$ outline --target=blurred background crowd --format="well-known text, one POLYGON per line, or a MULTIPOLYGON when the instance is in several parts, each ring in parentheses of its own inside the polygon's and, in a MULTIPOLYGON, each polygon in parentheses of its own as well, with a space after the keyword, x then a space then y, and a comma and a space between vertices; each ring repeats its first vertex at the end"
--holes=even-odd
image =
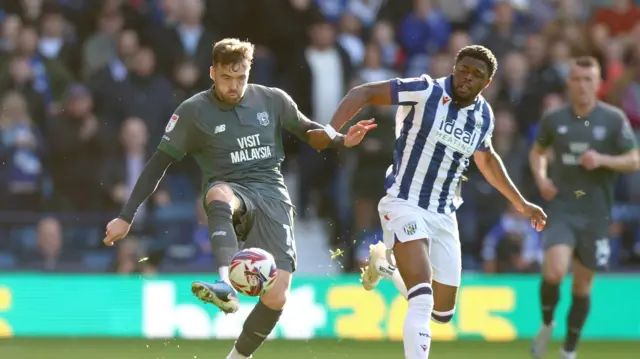
MULTIPOLYGON (((571 56, 594 55, 602 65, 604 81, 599 98, 622 108, 640 136, 640 6, 632 0, 93 0, 0 0, 0 270, 90 271, 103 272, 211 271, 213 267, 204 214, 199 205, 200 172, 189 158, 171 167, 157 192, 140 208, 130 239, 114 249, 101 246, 104 227, 127 198, 148 156, 153 152, 176 105, 212 84, 208 76, 212 44, 224 37, 248 39, 257 45, 250 82, 279 87, 290 93, 304 113, 324 125, 347 90, 360 83, 429 73, 433 78, 449 75, 456 52, 467 44, 482 44, 493 50, 500 60, 498 75, 483 95, 493 104, 496 117, 494 145, 515 182, 529 198, 540 200, 528 170, 527 155, 542 112, 565 104, 565 81, 571 56)), ((391 160, 394 136, 393 107, 366 107, 358 116, 377 119, 379 127, 353 151, 317 153, 290 135, 285 136, 288 157, 283 170, 297 207, 298 219, 296 232, 301 272, 323 274, 332 271, 355 271, 366 257, 369 245, 380 239, 377 202, 383 195, 384 173, 391 160)), ((462 190, 466 204, 458 211, 465 269, 495 272, 536 272, 541 259, 540 237, 472 167, 462 190)), ((621 177, 616 192, 617 204, 610 235, 613 240, 613 268, 632 271, 640 262, 640 177, 630 175, 621 177)))

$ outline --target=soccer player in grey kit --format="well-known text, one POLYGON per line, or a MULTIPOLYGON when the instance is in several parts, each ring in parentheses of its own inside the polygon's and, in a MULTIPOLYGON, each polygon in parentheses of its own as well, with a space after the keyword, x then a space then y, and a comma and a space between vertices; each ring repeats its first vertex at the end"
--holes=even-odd
POLYGON ((559 286, 572 264, 573 271, 572 304, 567 319, 567 333, 560 355, 562 359, 574 359, 580 334, 590 309, 590 295, 593 278, 596 271, 607 267, 610 254, 608 235, 615 182, 617 173, 634 172, 640 168, 640 157, 634 134, 624 113, 619 109, 598 101, 596 93, 600 84, 600 68, 596 60, 590 57, 581 57, 573 61, 568 80, 570 104, 546 114, 541 121, 539 133, 530 154, 531 169, 537 185, 544 199, 548 201, 548 222, 543 235, 543 244, 545 251, 542 273, 543 279, 540 290, 543 324, 532 345, 532 353, 535 358, 544 357, 554 327, 553 314, 559 299, 559 286), (550 148, 553 152, 554 159, 549 177, 547 175, 547 152, 550 148))
POLYGON ((369 130, 375 127, 372 120, 362 121, 351 127, 346 135, 336 134, 334 130, 309 120, 300 112, 292 99, 282 90, 247 83, 253 56, 254 45, 234 39, 224 39, 214 45, 210 70, 213 87, 186 100, 178 107, 168 123, 158 149, 147 163, 120 215, 107 225, 105 244, 110 245, 126 236, 137 209, 154 190, 171 163, 188 155, 193 156, 203 173, 204 192, 203 201, 207 215, 212 248, 221 279, 212 283, 197 281, 192 284, 192 291, 199 299, 217 306, 226 313, 236 312, 239 307, 237 292, 228 284, 229 262, 238 249, 238 240, 243 241, 246 247, 258 247, 270 252, 275 258, 278 271, 275 286, 262 296, 244 323, 243 330, 227 359, 245 359, 250 357, 272 331, 282 312, 296 264, 296 254, 293 233, 294 210, 280 169, 284 156, 281 134, 282 127, 289 130, 305 141, 313 143, 313 138, 326 136, 325 131, 333 137, 332 147, 351 147, 357 145, 369 130))

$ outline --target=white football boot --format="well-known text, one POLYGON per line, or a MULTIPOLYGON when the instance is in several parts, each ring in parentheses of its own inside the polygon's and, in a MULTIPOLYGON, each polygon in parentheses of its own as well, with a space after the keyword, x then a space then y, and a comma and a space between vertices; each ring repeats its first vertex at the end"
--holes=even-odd
POLYGON ((391 265, 387 259, 387 253, 391 254, 387 249, 383 242, 379 242, 369 246, 369 255, 368 264, 362 271, 361 279, 364 288, 369 291, 375 289, 382 278, 391 276, 396 269, 395 266, 391 265))
POLYGON ((531 348, 531 353, 535 359, 541 359, 546 353, 548 349, 548 345, 552 336, 554 326, 554 322, 548 326, 543 324, 533 341, 531 348))
POLYGON ((567 352, 563 349, 561 349, 560 354, 560 358, 563 359, 575 359, 577 358, 577 354, 576 351, 571 352, 567 352))

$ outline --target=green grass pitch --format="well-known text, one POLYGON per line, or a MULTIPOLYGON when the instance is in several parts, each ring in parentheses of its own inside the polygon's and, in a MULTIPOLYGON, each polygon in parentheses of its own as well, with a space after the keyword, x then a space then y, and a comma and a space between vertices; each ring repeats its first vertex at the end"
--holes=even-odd
MULTIPOLYGON (((0 343, 0 358, 5 359, 224 359, 232 345, 233 341, 205 340, 190 340, 92 339, 2 339, 0 343)), ((403 358, 402 342, 365 342, 330 340, 312 340, 310 341, 269 341, 254 355, 254 359, 399 359, 403 358)), ((430 359, 529 359, 529 343, 522 341, 503 343, 489 343, 478 341, 459 341, 455 342, 436 342, 432 344, 430 359)), ((640 343, 628 342, 583 342, 578 353, 580 359, 637 359, 640 352, 640 343)), ((555 343, 546 358, 558 358, 559 343, 555 343)))

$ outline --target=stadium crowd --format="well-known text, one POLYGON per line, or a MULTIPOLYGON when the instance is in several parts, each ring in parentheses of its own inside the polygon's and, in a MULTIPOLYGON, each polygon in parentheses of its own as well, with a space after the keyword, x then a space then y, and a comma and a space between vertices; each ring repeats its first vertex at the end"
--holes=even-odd
MULTIPOLYGON (((640 7, 632 0, 95 0, 0 0, 0 269, 81 270, 126 272, 192 269, 212 270, 204 213, 197 203, 201 181, 199 170, 189 159, 171 167, 157 192, 144 205, 136 217, 133 238, 113 251, 100 245, 105 223, 127 198, 149 154, 154 150, 175 107, 183 100, 211 85, 208 75, 212 44, 223 37, 239 37, 256 43, 256 57, 249 81, 281 88, 290 93, 304 113, 324 125, 348 89, 360 83, 429 73, 434 78, 448 75, 457 50, 472 43, 488 46, 500 58, 499 74, 483 94, 493 105, 496 118, 494 145, 517 185, 531 198, 540 198, 529 173, 527 156, 541 113, 565 104, 564 84, 571 56, 594 55, 601 64, 604 83, 599 93, 602 100, 623 108, 640 138, 640 7)), ((366 255, 368 245, 380 239, 377 202, 382 197, 385 171, 390 163, 394 137, 394 108, 370 107, 357 116, 376 118, 379 126, 355 151, 317 153, 290 135, 285 137, 288 156, 284 174, 295 181, 298 220, 320 218, 330 227, 330 246, 348 251, 353 270, 366 255)), ((493 272, 536 272, 541 256, 540 237, 472 167, 462 190, 466 204, 458 211, 465 269, 493 272)), ((640 176, 633 174, 621 178, 616 193, 617 206, 611 231, 616 269, 631 269, 640 262, 640 188, 640 176)))

